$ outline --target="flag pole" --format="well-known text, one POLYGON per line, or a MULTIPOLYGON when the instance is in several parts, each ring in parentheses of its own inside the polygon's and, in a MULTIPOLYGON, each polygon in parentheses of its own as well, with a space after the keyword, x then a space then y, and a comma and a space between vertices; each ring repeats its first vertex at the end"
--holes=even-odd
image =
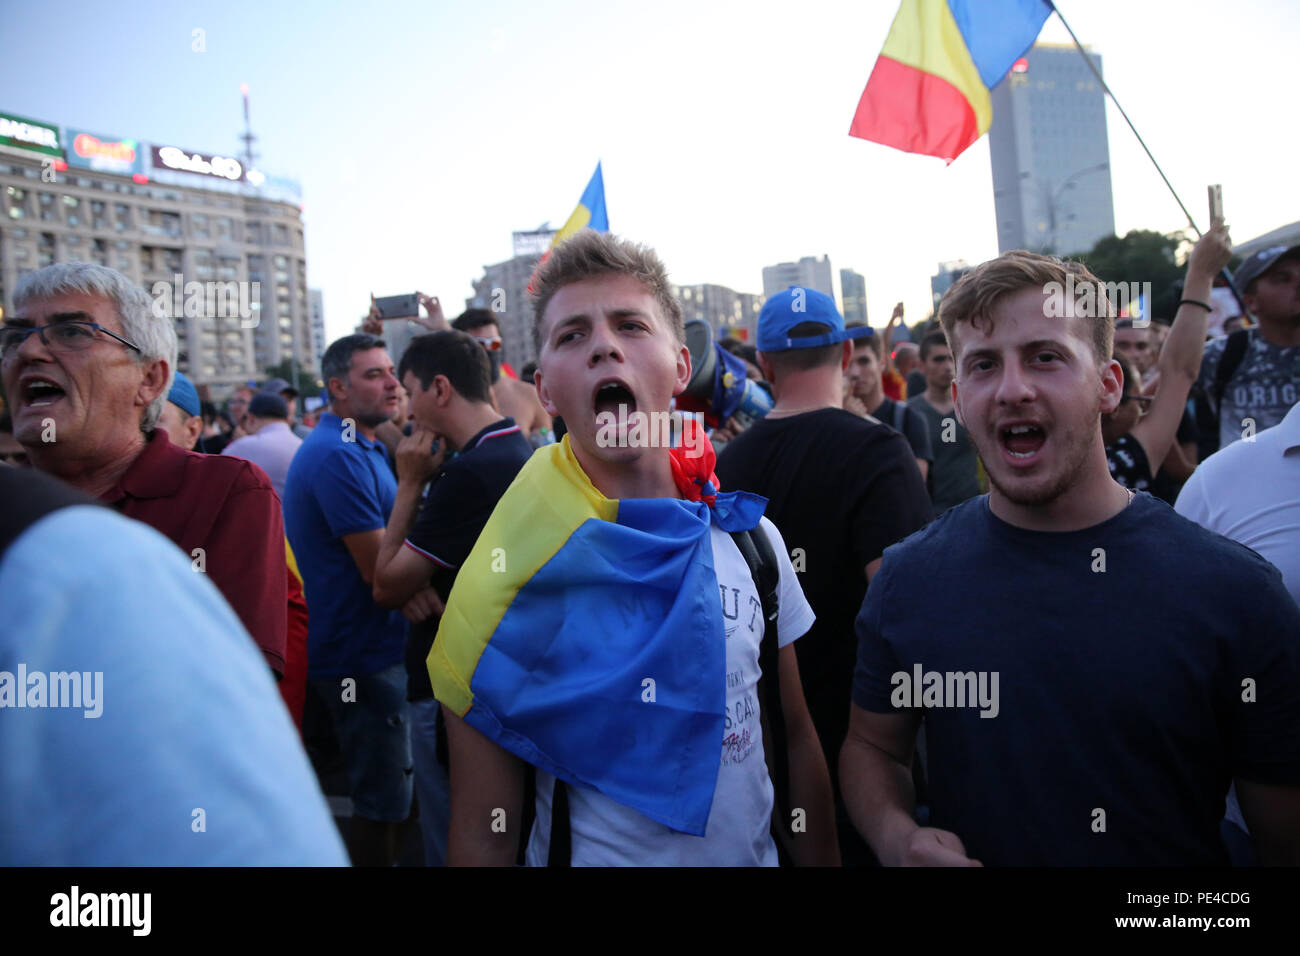
MULTIPOLYGON (((1074 32, 1053 0, 1045 0, 1066 29, 1085 62, 1105 93, 1116 107, 1150 160, 1163 181, 1185 216, 1191 228, 1200 239, 1202 234, 1195 221, 1131 120, 1085 50, 1074 32)), ((1247 310, 1226 266, 1221 273, 1244 315, 1247 310)))

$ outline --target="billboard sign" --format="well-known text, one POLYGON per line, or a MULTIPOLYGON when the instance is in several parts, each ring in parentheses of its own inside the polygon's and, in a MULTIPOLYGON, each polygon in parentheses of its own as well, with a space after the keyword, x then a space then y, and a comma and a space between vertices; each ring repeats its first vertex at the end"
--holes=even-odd
POLYGON ((556 230, 543 229, 534 231, 512 232, 514 257, 527 256, 541 256, 547 252, 556 234, 556 230))
POLYGON ((62 159, 63 155, 57 126, 39 122, 10 114, 0 113, 0 148, 38 153, 62 159))
POLYGON ((155 169, 190 173, 230 181, 246 181, 245 173, 241 163, 236 158, 192 152, 173 146, 153 146, 152 151, 152 162, 155 169))
POLYGON ((145 172, 139 141, 102 136, 68 127, 67 133, 69 146, 66 158, 70 166, 128 176, 132 176, 145 172))

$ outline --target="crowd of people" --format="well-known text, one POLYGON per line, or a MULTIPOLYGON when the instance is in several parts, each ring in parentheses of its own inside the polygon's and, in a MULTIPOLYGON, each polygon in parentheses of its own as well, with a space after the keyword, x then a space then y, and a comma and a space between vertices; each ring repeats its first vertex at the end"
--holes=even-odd
POLYGON ((219 412, 177 368, 176 332, 129 279, 103 266, 63 262, 23 276, 0 334, 0 372, 9 409, 1 423, 0 527, 0 694, 8 759, 0 767, 0 860, 31 864, 396 864, 414 827, 426 865, 1196 865, 1300 862, 1300 247, 1262 250, 1235 270, 1242 328, 1209 336, 1210 292, 1232 253, 1219 221, 1190 250, 1181 300, 1169 324, 1115 314, 1086 266, 1028 252, 1008 252, 964 274, 905 342, 900 303, 883 333, 844 321, 830 295, 795 286, 764 302, 754 343, 723 343, 774 401, 766 417, 684 417, 676 441, 645 439, 627 420, 671 413, 694 374, 680 305, 653 249, 589 230, 553 249, 532 278, 536 367, 509 369, 494 312, 473 308, 448 322, 437 299, 420 294, 425 329, 394 362, 375 304, 361 330, 332 342, 322 358, 323 407, 300 417, 296 387, 281 379, 238 387, 219 412), (330 754, 346 782, 350 808, 337 823, 321 789, 330 754), (1062 316, 1048 301, 1062 285, 1080 292, 1062 316))

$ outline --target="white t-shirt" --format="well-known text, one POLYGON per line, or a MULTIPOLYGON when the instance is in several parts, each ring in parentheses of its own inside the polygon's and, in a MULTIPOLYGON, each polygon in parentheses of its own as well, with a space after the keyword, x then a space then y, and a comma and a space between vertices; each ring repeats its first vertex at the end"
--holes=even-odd
MULTIPOLYGON (((704 837, 679 833, 595 791, 575 786, 568 787, 573 866, 639 865, 644 866, 777 866, 777 850, 770 834, 773 790, 765 760, 757 690, 760 645, 764 630, 761 604, 749 569, 729 533, 711 527, 713 556, 725 623, 727 696, 719 774, 704 837)), ((798 582, 780 533, 766 517, 761 522, 780 565, 778 644, 783 648, 810 630, 815 618, 798 582)), ((527 851, 529 866, 545 866, 548 854, 554 777, 538 770, 536 820, 527 851)))
POLYGON ((1292 597, 1300 604, 1300 403, 1289 410, 1279 425, 1258 432, 1252 440, 1239 439, 1201 462, 1182 488, 1175 506, 1176 512, 1210 530, 1250 547, 1278 568, 1292 597))

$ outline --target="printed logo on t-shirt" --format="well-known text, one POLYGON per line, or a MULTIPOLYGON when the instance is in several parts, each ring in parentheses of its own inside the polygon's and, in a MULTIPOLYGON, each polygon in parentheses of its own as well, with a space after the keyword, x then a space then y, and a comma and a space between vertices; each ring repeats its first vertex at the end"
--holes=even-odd
MULTIPOLYGON (((758 650, 762 635, 762 608, 748 574, 743 581, 732 583, 725 579, 735 568, 728 566, 720 570, 719 590, 724 620, 724 636, 726 641, 727 689, 721 760, 721 766, 741 764, 751 756, 756 742, 761 739, 757 690, 758 670, 758 650)), ((739 567, 748 572, 747 564, 739 567)))

